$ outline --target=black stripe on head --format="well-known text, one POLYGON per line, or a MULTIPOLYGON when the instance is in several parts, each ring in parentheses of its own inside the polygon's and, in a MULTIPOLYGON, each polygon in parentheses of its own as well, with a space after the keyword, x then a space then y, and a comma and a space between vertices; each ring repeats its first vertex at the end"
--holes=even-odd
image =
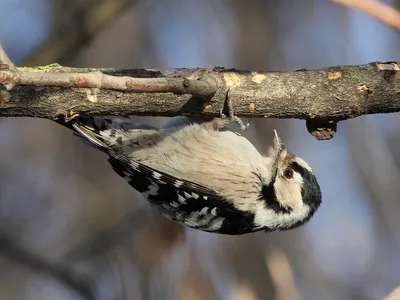
MULTIPOLYGON (((274 165, 274 172, 269 185, 263 184, 262 187, 260 194, 260 198, 265 202, 265 206, 270 209, 272 209, 275 213, 279 214, 280 213, 289 214, 292 210, 290 207, 286 208, 281 205, 277 199, 274 187, 274 183, 277 175, 278 169, 277 165, 282 151, 286 150, 286 147, 280 142, 279 149, 276 149, 277 151, 276 157, 274 165)), ((262 183, 263 181, 262 176, 258 175, 257 175, 261 181, 262 183)))
MULTIPOLYGON (((275 191, 274 186, 273 186, 276 179, 277 172, 277 168, 274 174, 269 185, 263 184, 262 183, 261 191, 259 197, 259 199, 265 203, 265 207, 271 209, 276 213, 282 213, 287 214, 291 212, 293 210, 290 208, 286 208, 284 207, 278 202, 275 191)), ((259 174, 255 173, 254 174, 259 178, 260 182, 263 182, 263 179, 259 174)))
POLYGON ((300 174, 303 180, 303 184, 301 192, 303 202, 309 206, 310 206, 311 212, 310 217, 316 210, 320 205, 322 201, 322 196, 321 192, 320 187, 314 174, 305 168, 295 161, 290 164, 294 171, 300 174))
POLYGON ((273 183, 276 181, 274 180, 273 179, 270 185, 263 185, 262 188, 260 198, 264 201, 267 208, 271 209, 276 213, 283 213, 287 214, 291 212, 293 210, 290 208, 286 208, 281 205, 278 201, 276 197, 275 188, 274 190, 273 183))
MULTIPOLYGON (((303 219, 289 226, 278 228, 281 230, 288 230, 296 228, 308 222, 311 218, 320 205, 322 201, 321 200, 322 196, 319 185, 314 174, 312 172, 305 168, 295 161, 290 164, 295 172, 299 173, 303 180, 303 186, 302 184, 301 194, 303 202, 310 207, 309 214, 303 219)), ((265 227, 264 230, 267 232, 275 230, 277 228, 269 228, 265 227)))

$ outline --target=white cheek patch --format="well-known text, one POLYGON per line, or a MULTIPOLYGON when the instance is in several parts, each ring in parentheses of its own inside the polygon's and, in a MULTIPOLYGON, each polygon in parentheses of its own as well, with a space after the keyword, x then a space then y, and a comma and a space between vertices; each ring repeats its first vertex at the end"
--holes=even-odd
POLYGON ((274 188, 277 200, 283 207, 288 208, 295 210, 299 208, 302 204, 301 188, 300 183, 302 186, 303 182, 301 176, 295 172, 293 179, 288 180, 283 178, 277 178, 277 179, 274 185, 274 188))
POLYGON ((301 190, 303 186, 304 182, 300 173, 294 171, 293 177, 292 179, 288 179, 277 177, 274 187, 277 199, 284 207, 292 209, 290 213, 277 213, 271 209, 265 207, 264 203, 260 202, 255 209, 255 225, 260 227, 277 228, 282 228, 289 227, 308 217, 311 208, 303 203, 302 198, 301 190))
POLYGON ((279 228, 285 228, 290 227, 300 221, 308 217, 310 212, 310 207, 307 205, 303 205, 299 208, 291 212, 286 214, 282 213, 277 214, 272 210, 265 207, 264 203, 260 202, 255 210, 255 216, 254 221, 255 225, 260 228, 267 227, 272 229, 279 228))

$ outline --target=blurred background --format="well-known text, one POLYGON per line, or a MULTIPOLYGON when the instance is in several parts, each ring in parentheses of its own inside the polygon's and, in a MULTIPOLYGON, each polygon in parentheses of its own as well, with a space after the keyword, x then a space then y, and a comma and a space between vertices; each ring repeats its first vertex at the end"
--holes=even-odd
MULTIPOLYGON (((271 143, 272 129, 276 128, 289 149, 309 162, 319 179, 323 194, 323 205, 309 224, 290 232, 260 233, 238 236, 215 235, 188 229, 164 219, 154 210, 108 166, 105 156, 75 139, 69 131, 48 120, 21 118, 0 119, 0 299, 63 299, 199 299, 248 300, 271 299, 284 300, 299 299, 382 299, 400 283, 400 119, 398 113, 362 117, 339 123, 337 136, 331 141, 317 141, 307 132, 304 120, 253 120, 251 129, 246 134, 262 153, 271 143)), ((87 67, 144 68, 209 67, 220 66, 251 70, 278 71, 319 68, 336 65, 400 60, 400 33, 365 14, 325 0, 281 1, 251 0, 215 0, 211 1, 179 0, 0 0, 0 40, 13 61, 20 65, 36 65, 57 62, 67 66, 87 67)), ((141 117, 140 121, 161 125, 166 119, 141 117)), ((386 2, 400 9, 399 0, 386 2)))

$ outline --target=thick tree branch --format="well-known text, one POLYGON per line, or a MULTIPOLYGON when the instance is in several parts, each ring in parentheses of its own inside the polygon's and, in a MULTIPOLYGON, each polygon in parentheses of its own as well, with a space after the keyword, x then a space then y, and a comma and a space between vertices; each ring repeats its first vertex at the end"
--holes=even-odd
POLYGON ((5 59, 0 70, 0 115, 5 117, 18 116, 47 118, 52 120, 80 113, 91 115, 142 115, 161 116, 198 115, 219 116, 220 109, 224 107, 226 91, 230 87, 230 96, 237 116, 251 117, 296 118, 306 120, 309 131, 319 139, 328 139, 333 136, 338 121, 356 117, 365 114, 400 112, 400 63, 382 63, 376 62, 358 66, 344 66, 330 67, 319 70, 302 70, 294 72, 255 72, 215 68, 211 69, 173 69, 165 71, 155 70, 146 70, 82 69, 62 67, 58 65, 30 68, 9 68, 5 59))

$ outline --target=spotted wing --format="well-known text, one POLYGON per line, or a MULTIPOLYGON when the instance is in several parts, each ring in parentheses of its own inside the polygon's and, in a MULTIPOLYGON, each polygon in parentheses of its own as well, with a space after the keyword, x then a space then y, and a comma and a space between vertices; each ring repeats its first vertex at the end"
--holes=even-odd
POLYGON ((150 203, 159 208, 162 214, 173 220, 184 224, 190 227, 206 231, 215 232, 225 234, 241 234, 254 231, 254 215, 248 212, 239 210, 227 199, 226 199, 213 190, 189 181, 180 179, 133 160, 124 155, 119 155, 110 156, 109 161, 114 170, 122 177, 126 179, 131 186, 143 194, 150 203))

